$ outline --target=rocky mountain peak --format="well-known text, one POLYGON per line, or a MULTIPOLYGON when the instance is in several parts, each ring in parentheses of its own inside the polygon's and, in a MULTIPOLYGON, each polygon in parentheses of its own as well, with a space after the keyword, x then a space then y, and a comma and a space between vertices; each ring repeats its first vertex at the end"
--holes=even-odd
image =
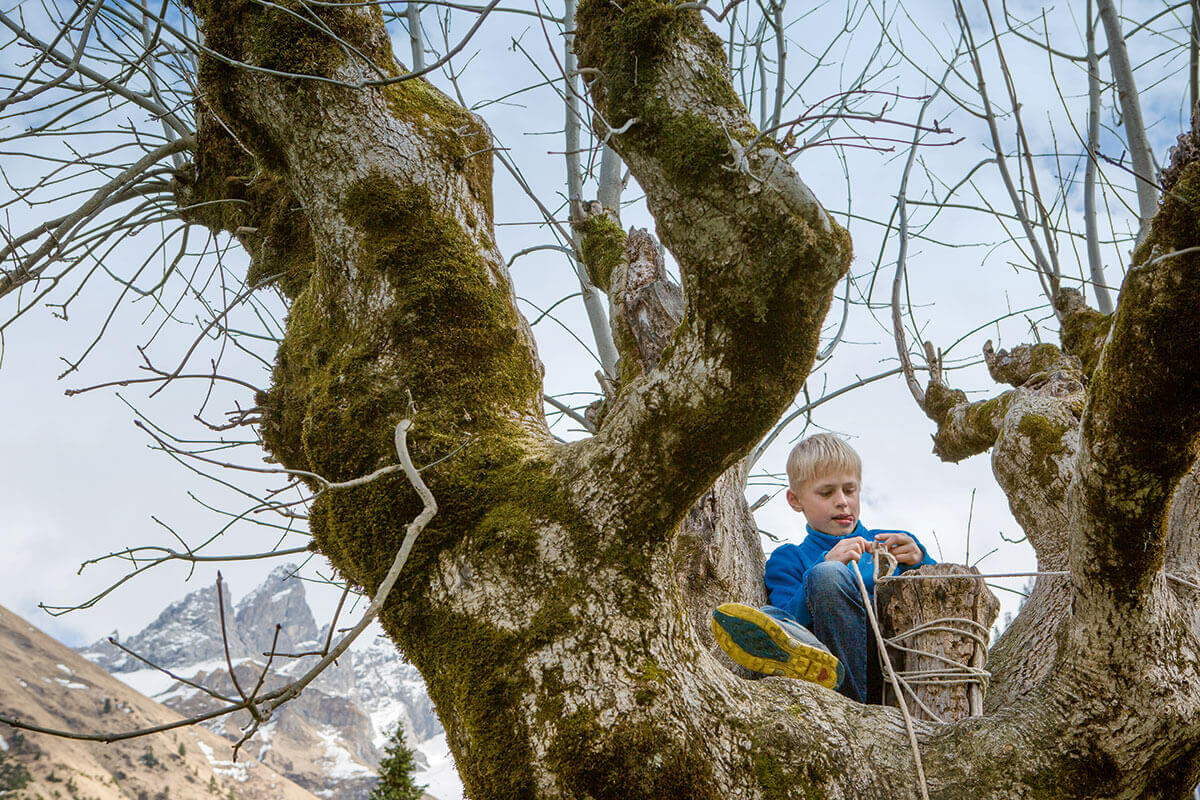
MULTIPOLYGON (((444 744, 444 733, 417 669, 402 660, 394 645, 383 637, 364 635, 345 656, 325 670, 297 699, 281 708, 257 736, 251 752, 301 785, 330 800, 364 800, 373 785, 383 745, 397 726, 402 726, 411 745, 444 744)), ((234 605, 228 583, 221 584, 230 654, 239 681, 246 686, 255 685, 266 666, 277 624, 280 630, 274 647, 279 655, 321 650, 329 627, 318 628, 295 565, 284 565, 273 570, 266 580, 234 605)), ((225 659, 216 588, 208 585, 169 605, 154 622, 121 644, 157 665, 230 696, 235 691, 225 659)), ((207 694, 183 683, 168 684, 144 663, 101 640, 80 651, 86 658, 137 686, 176 711, 189 716, 214 710, 216 702, 207 694)), ((272 660, 262 683, 264 690, 276 687, 311 668, 317 657, 291 658, 282 655, 272 660)), ((236 741, 247 718, 243 713, 205 723, 211 730, 236 741)), ((418 765, 430 767, 421 749, 414 754, 418 765)))
MULTIPOLYGON (((180 600, 170 604, 156 619, 133 637, 121 641, 122 645, 157 665, 167 669, 224 657, 219 609, 215 586, 208 586, 193 591, 180 600)), ((145 664, 110 644, 105 638, 79 652, 111 673, 127 672, 147 668, 145 664)), ((227 626, 231 653, 243 654, 249 651, 233 626, 227 626)), ((231 623, 233 604, 227 583, 222 584, 222 598, 226 611, 226 621, 231 623)))
POLYGON ((273 570, 264 582, 244 597, 237 605, 234 617, 240 635, 247 644, 252 655, 261 655, 270 651, 274 640, 276 653, 292 653, 316 649, 318 645, 319 631, 307 601, 303 581, 295 575, 297 567, 293 565, 284 565, 273 570), (274 639, 276 624, 280 626, 278 640, 274 639))
MULTIPOLYGON (((275 569, 264 582, 234 605, 228 582, 221 583, 230 656, 236 659, 259 656, 271 650, 276 625, 280 626, 276 649, 279 653, 291 653, 318 648, 319 631, 306 598, 303 581, 295 576, 297 566, 288 564, 275 569)), ((120 644, 154 664, 167 669, 214 660, 224 660, 225 651, 215 585, 196 590, 170 605, 144 629, 120 644)), ((146 668, 146 664, 114 647, 104 638, 79 652, 111 673, 128 672, 146 668)))

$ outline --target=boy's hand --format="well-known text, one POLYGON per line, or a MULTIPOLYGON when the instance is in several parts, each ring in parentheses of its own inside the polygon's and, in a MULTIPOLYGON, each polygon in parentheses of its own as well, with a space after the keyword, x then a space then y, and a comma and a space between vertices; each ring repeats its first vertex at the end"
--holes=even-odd
POLYGON ((874 551, 875 543, 859 536, 842 539, 829 550, 825 557, 825 561, 836 561, 847 565, 852 561, 857 562, 864 553, 874 551))
POLYGON ((895 557, 898 563, 908 565, 915 565, 921 562, 924 557, 920 547, 911 536, 902 532, 888 532, 875 535, 875 547, 885 550, 895 557))

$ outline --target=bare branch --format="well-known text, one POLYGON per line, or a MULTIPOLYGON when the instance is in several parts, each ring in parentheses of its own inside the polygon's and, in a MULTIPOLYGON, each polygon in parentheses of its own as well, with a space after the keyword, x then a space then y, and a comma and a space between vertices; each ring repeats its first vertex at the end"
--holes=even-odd
MULTIPOLYGON (((407 448, 407 433, 413 423, 405 418, 396 427, 395 442, 402 469, 423 502, 423 509, 407 527, 405 536, 388 572, 376 591, 362 618, 331 650, 300 677, 283 686, 259 696, 245 694, 238 683, 228 648, 219 578, 218 589, 226 663, 235 686, 243 699, 208 712, 170 723, 131 731, 107 733, 88 733, 50 728, 33 724, 8 715, 0 715, 0 722, 15 728, 33 731, 68 739, 110 742, 135 738, 191 725, 242 710, 248 710, 255 719, 243 742, 282 705, 295 697, 343 653, 376 617, 394 586, 418 536, 437 512, 436 501, 412 461, 407 448)), ((261 678, 255 690, 261 687, 261 678)))
POLYGON ((1087 138, 1087 163, 1085 168, 1084 213, 1089 270, 1099 310, 1106 315, 1113 312, 1113 303, 1105 281, 1100 249, 1096 202, 1097 154, 1100 131, 1100 84, 1098 59, 1095 49, 1095 26, 1092 11, 1092 0, 1087 1, 1088 88, 1089 104, 1087 138))
POLYGON ((1109 58, 1114 80, 1119 95, 1128 148, 1136 181, 1140 224, 1138 236, 1139 242, 1144 238, 1158 207, 1158 190, 1154 180, 1156 173, 1153 164, 1153 157, 1142 118, 1141 105, 1118 14, 1112 0, 1097 0, 1099 13, 1109 45, 1109 58))
MULTIPOLYGON (((34 232, 22 237, 22 241, 47 235, 48 239, 33 253, 23 259, 12 270, 4 270, 0 277, 0 298, 41 275, 47 267, 56 250, 62 247, 72 229, 101 210, 110 198, 144 176, 147 171, 165 157, 193 148, 195 144, 195 136, 186 135, 175 141, 170 142, 152 151, 92 194, 88 201, 70 214, 43 225, 34 232)), ((0 263, 9 258, 15 252, 13 243, 0 249, 0 263)))

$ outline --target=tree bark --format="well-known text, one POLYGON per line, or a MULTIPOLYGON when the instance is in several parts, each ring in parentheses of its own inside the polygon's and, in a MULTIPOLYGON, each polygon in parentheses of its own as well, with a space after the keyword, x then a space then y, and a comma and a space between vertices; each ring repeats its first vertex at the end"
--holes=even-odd
MULTIPOLYGON (((740 680, 708 652, 697 616, 726 579, 732 596, 760 577, 743 502, 726 486, 706 494, 751 448, 793 399, 811 368, 834 286, 850 262, 850 243, 771 141, 760 139, 728 82, 722 47, 694 10, 659 0, 585 1, 576 33, 581 65, 600 75, 591 88, 600 126, 635 175, 683 277, 682 319, 665 349, 623 380, 593 438, 562 446, 550 436, 541 411, 541 367, 492 232, 490 134, 482 121, 419 80, 353 89, 364 81, 400 74, 378 11, 350 4, 312 6, 322 24, 354 47, 336 45, 277 6, 195 0, 208 47, 255 70, 203 55, 197 95, 253 164, 249 177, 201 144, 193 190, 223 198, 233 177, 290 198, 272 218, 276 242, 301 225, 311 262, 290 265, 292 305, 264 409, 263 440, 279 462, 341 481, 391 463, 391 428, 417 405, 411 448, 440 504, 381 617, 386 630, 425 676, 469 796, 481 798, 889 798, 918 796, 905 726, 892 708, 864 707, 805 682, 740 680), (687 521, 700 499, 712 512, 687 521)), ((1188 198, 1200 197, 1198 168, 1185 167, 1136 260, 1089 386, 1068 368, 1029 377, 977 420, 947 389, 938 425, 985 423, 955 453, 992 448, 996 472, 1040 555, 1072 572, 1045 626, 1004 637, 1031 646, 1007 657, 997 713, 944 726, 915 726, 932 798, 1180 796, 1200 770, 1200 653, 1191 616, 1161 573, 1170 541, 1165 508, 1194 459, 1200 367, 1194 303, 1200 260, 1188 250, 1200 230, 1188 198)), ((402 480, 385 480, 320 496, 310 515, 314 546, 349 580, 374 590, 420 503, 402 480)))

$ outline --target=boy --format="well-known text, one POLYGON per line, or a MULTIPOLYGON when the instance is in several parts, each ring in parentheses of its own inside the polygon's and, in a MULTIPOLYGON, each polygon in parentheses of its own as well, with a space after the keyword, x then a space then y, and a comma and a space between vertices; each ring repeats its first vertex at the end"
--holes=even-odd
POLYGON ((900 572, 934 562, 913 535, 897 530, 867 530, 858 519, 862 459, 847 443, 832 434, 817 434, 798 443, 789 456, 787 502, 806 518, 807 537, 799 545, 781 544, 766 562, 765 579, 770 605, 759 609, 735 603, 724 604, 714 612, 712 626, 718 643, 737 663, 761 673, 806 679, 834 689, 859 702, 866 702, 868 652, 874 645, 858 584, 850 570, 857 567, 872 598, 874 589, 874 552, 885 548, 898 562, 900 572))

